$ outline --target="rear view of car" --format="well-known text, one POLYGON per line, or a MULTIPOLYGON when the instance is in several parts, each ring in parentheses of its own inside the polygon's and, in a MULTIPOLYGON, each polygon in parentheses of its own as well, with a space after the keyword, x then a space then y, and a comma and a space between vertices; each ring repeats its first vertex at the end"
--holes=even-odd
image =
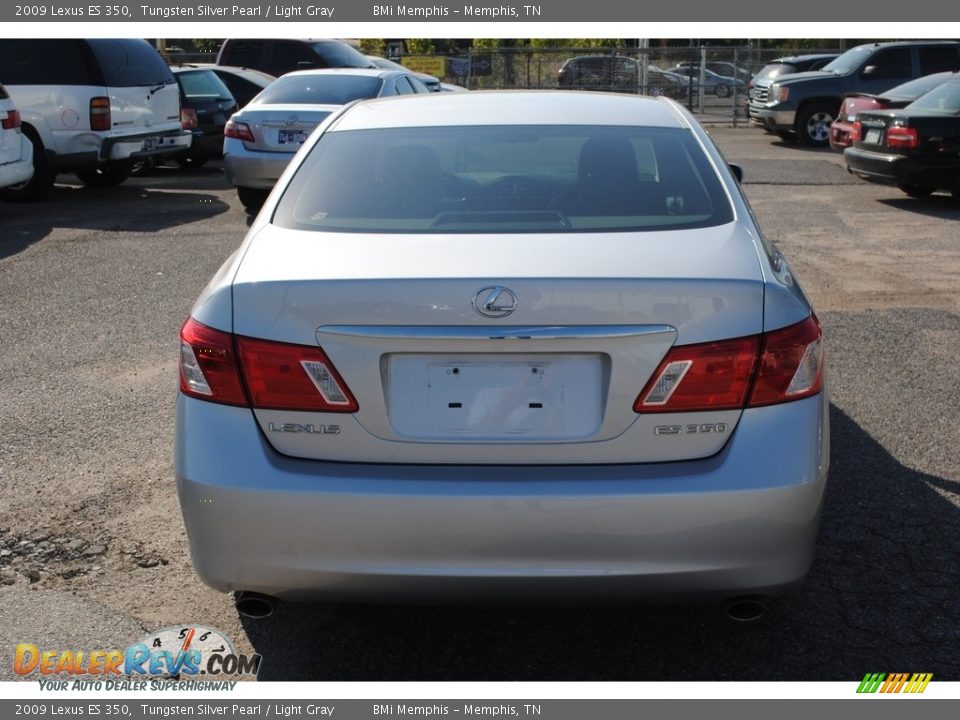
POLYGON ((955 72, 942 72, 922 77, 908 82, 891 89, 880 95, 874 95, 867 93, 851 93, 844 96, 839 113, 830 128, 830 147, 840 153, 852 144, 853 125, 860 112, 876 110, 902 108, 949 79, 956 77, 955 72))
POLYGON ((180 88, 181 100, 181 125, 192 132, 192 141, 189 148, 175 155, 174 159, 184 167, 200 167, 212 158, 222 157, 225 124, 237 110, 237 102, 227 87, 211 69, 175 68, 174 75, 180 88))
POLYGON ((29 181, 33 174, 33 146, 29 139, 21 132, 21 115, 1 84, 0 86, 0 188, 21 186, 29 181))
POLYGON ((190 146, 191 135, 181 127, 179 93, 175 80, 158 53, 145 40, 133 39, 7 39, 0 43, 0 76, 21 114, 23 132, 33 143, 34 174, 30 181, 18 187, 12 197, 25 200, 41 196, 51 188, 57 173, 73 172, 84 184, 103 187, 119 184, 129 175, 136 161, 170 155, 190 146))
POLYGON ((960 202, 960 74, 954 73, 952 78, 942 83, 902 109, 896 110, 861 112, 853 124, 852 143, 843 153, 849 171, 868 181, 895 185, 908 196, 925 197, 940 189, 950 191, 956 200, 960 202))
POLYGON ((203 581, 223 591, 249 591, 290 599, 483 602, 619 601, 684 596, 724 598, 781 593, 801 580, 811 561, 828 461, 828 421, 820 327, 783 256, 764 243, 733 174, 696 119, 670 100, 575 92, 483 92, 359 102, 345 108, 309 138, 252 225, 244 243, 205 290, 182 328, 176 430, 176 479, 195 566, 203 581))
POLYGON ((313 130, 337 108, 355 100, 388 95, 427 93, 427 88, 408 72, 360 69, 302 71, 288 74, 276 80, 241 111, 229 119, 224 131, 224 165, 227 178, 237 189, 239 199, 247 209, 258 209, 292 157, 313 130))

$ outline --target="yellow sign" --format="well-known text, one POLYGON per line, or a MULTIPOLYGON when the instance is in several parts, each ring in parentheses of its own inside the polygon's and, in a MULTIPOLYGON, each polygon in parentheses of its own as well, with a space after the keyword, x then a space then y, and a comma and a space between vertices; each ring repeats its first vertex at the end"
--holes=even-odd
POLYGON ((445 57, 409 55, 402 58, 402 64, 411 71, 428 74, 440 78, 445 76, 445 57))

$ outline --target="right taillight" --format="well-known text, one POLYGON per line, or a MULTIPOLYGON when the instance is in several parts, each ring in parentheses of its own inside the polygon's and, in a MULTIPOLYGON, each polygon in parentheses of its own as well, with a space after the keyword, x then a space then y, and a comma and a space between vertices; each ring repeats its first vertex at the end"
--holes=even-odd
POLYGON ((760 406, 796 400, 818 394, 822 388, 823 367, 822 330, 816 316, 812 315, 802 322, 763 335, 762 352, 748 406, 760 406))
POLYGON ((812 315, 800 323, 760 335, 715 342, 673 347, 660 364, 635 402, 634 410, 639 413, 685 412, 738 409, 798 400, 821 392, 823 373, 822 331, 817 319, 812 315))
POLYGON ((861 141, 862 137, 862 124, 858 121, 853 121, 851 128, 851 133, 850 138, 851 142, 857 142, 861 141))
POLYGON ((209 327, 189 317, 180 330, 180 389, 184 394, 194 398, 225 404, 267 409, 327 412, 357 412, 358 403, 323 350, 318 347, 293 344, 234 335, 209 327))
POLYGON ((889 148, 914 149, 919 146, 919 137, 916 129, 902 126, 890 126, 886 132, 886 143, 889 148))
POLYGON ((254 143, 255 139, 253 133, 250 127, 247 123, 229 120, 224 129, 224 136, 254 143))
POLYGON ((110 130, 111 126, 111 106, 109 97, 92 97, 89 103, 89 117, 91 130, 98 131, 110 130))
POLYGON ((0 122, 0 126, 6 130, 16 129, 21 127, 21 115, 17 109, 7 111, 7 115, 0 122))

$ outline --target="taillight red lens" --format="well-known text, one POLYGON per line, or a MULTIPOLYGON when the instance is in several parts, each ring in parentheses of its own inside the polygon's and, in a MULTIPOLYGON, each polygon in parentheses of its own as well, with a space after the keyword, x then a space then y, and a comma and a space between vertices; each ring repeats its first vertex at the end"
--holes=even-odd
POLYGON ((822 390, 823 374, 822 332, 818 320, 812 315, 800 323, 760 335, 718 342, 673 347, 663 360, 635 402, 634 410, 639 413, 654 413, 738 409, 748 406, 760 406, 796 400, 817 394, 822 390))
POLYGON ((14 109, 8 111, 6 116, 0 123, 3 129, 7 130, 16 129, 21 127, 21 116, 19 111, 14 109))
POLYGON ((643 413, 733 409, 743 407, 756 364, 760 341, 759 335, 726 341, 674 347, 667 355, 635 402, 634 411, 643 413))
POLYGON ((860 121, 853 121, 851 128, 851 142, 857 142, 861 141, 862 137, 862 127, 860 121))
POLYGON ((822 388, 823 370, 822 329, 816 317, 812 315, 803 322, 765 334, 761 359, 748 405, 753 406, 766 405, 796 400, 818 394, 822 388))
POLYGON ((233 339, 230 333, 214 329, 188 318, 180 330, 180 390, 188 396, 219 403, 244 406, 248 405, 233 348, 233 339))
POLYGON ((326 355, 319 347, 275 342, 237 336, 237 345, 244 376, 254 408, 332 412, 357 412, 358 404, 326 355))
POLYGON ((886 130, 886 143, 888 147, 910 149, 918 147, 919 143, 918 133, 916 129, 907 127, 897 126, 892 126, 886 130))
POLYGON ((196 111, 192 108, 181 108, 180 115, 181 125, 183 129, 194 129, 198 127, 198 119, 196 111))
POLYGON ((98 131, 110 130, 111 126, 111 110, 109 97, 93 97, 90 101, 89 106, 90 124, 91 130, 98 131))
POLYGON ((255 139, 251 129, 246 123, 229 120, 226 124, 224 131, 224 137, 239 139, 254 143, 255 139))

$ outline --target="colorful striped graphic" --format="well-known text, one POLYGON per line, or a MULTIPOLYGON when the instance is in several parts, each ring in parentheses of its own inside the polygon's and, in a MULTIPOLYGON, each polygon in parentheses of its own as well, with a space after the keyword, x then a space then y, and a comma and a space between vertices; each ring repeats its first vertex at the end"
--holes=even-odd
POLYGON ((862 680, 856 692, 869 694, 878 692, 883 694, 902 693, 916 694, 923 693, 932 678, 932 673, 867 673, 862 680))

